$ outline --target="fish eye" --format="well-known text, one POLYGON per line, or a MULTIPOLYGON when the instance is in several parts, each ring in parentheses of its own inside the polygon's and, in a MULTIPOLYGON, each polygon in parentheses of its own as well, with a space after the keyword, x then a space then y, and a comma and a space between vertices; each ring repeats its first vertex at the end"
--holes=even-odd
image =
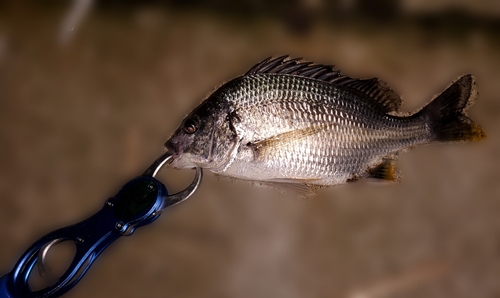
POLYGON ((196 132, 197 131, 199 127, 199 123, 198 119, 194 118, 189 118, 185 120, 183 127, 184 132, 188 134, 192 134, 196 132))

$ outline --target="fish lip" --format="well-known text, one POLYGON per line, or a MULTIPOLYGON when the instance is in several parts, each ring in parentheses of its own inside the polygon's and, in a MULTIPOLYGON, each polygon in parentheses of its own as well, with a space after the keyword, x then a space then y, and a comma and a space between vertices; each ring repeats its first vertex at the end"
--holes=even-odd
POLYGON ((178 159, 174 159, 169 165, 169 166, 174 168, 177 169, 181 169, 181 168, 178 164, 179 159, 178 161, 178 159))
POLYGON ((172 160, 172 162, 168 165, 171 167, 177 169, 183 169, 190 168, 203 167, 203 165, 201 165, 196 162, 191 161, 188 152, 187 156, 183 154, 179 154, 178 157, 178 158, 172 160))
POLYGON ((180 156, 179 150, 179 146, 175 146, 171 141, 167 141, 164 145, 168 153, 169 152, 172 156, 173 160, 175 160, 179 158, 180 156))

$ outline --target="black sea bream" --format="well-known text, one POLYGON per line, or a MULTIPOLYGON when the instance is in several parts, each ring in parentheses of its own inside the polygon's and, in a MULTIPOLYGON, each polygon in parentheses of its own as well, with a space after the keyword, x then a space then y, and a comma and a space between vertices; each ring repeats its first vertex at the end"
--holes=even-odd
POLYGON ((465 115, 465 111, 473 104, 477 96, 475 79, 470 75, 465 75, 456 80, 452 85, 421 110, 408 116, 398 113, 402 100, 387 84, 378 79, 358 79, 347 77, 334 70, 332 66, 314 64, 284 57, 267 59, 256 65, 244 75, 236 78, 221 86, 187 116, 165 146, 173 155, 172 167, 181 168, 201 167, 221 175, 261 182, 295 189, 302 192, 312 185, 334 185, 369 177, 390 180, 398 180, 394 168, 394 161, 398 152, 416 146, 435 142, 480 140, 486 137, 482 129, 465 115))

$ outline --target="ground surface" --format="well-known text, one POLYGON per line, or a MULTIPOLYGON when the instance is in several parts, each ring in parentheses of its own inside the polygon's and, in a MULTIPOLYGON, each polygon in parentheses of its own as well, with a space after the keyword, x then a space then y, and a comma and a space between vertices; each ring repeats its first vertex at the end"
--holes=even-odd
MULTIPOLYGON (((480 98, 469 114, 483 126, 489 138, 481 143, 422 147, 401 155, 399 164, 405 176, 401 184, 380 186, 361 182, 322 190, 315 199, 304 200, 224 179, 218 180, 207 172, 200 190, 188 201, 170 210, 152 225, 110 247, 68 297, 474 297, 500 297, 500 187, 498 183, 500 139, 500 36, 477 29, 457 33, 429 32, 410 25, 376 28, 368 25, 357 27, 316 23, 307 34, 294 35, 274 19, 258 18, 246 21, 198 12, 142 9, 118 13, 99 11, 90 14, 65 47, 56 41, 62 15, 60 10, 27 10, 21 7, 14 11, 3 11, 0 20, 0 249, 0 272, 7 272, 27 246, 47 231, 82 220, 100 208, 124 181, 143 171, 162 151, 162 145, 183 118, 212 88, 246 71, 254 63, 270 55, 290 54, 318 62, 333 63, 349 76, 379 76, 403 96, 405 111, 418 109, 460 75, 471 72, 477 77, 480 98)), ((169 170, 161 179, 179 190, 192 173, 180 177, 169 170)))

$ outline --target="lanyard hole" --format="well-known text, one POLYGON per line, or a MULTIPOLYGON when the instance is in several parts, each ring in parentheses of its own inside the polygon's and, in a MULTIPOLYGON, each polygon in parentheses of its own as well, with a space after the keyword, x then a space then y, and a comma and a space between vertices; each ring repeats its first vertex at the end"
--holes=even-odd
POLYGON ((36 265, 39 269, 31 271, 28 279, 28 283, 32 291, 38 291, 52 286, 57 283, 62 276, 69 268, 76 254, 76 245, 74 241, 57 239, 42 248, 40 251, 36 265))

